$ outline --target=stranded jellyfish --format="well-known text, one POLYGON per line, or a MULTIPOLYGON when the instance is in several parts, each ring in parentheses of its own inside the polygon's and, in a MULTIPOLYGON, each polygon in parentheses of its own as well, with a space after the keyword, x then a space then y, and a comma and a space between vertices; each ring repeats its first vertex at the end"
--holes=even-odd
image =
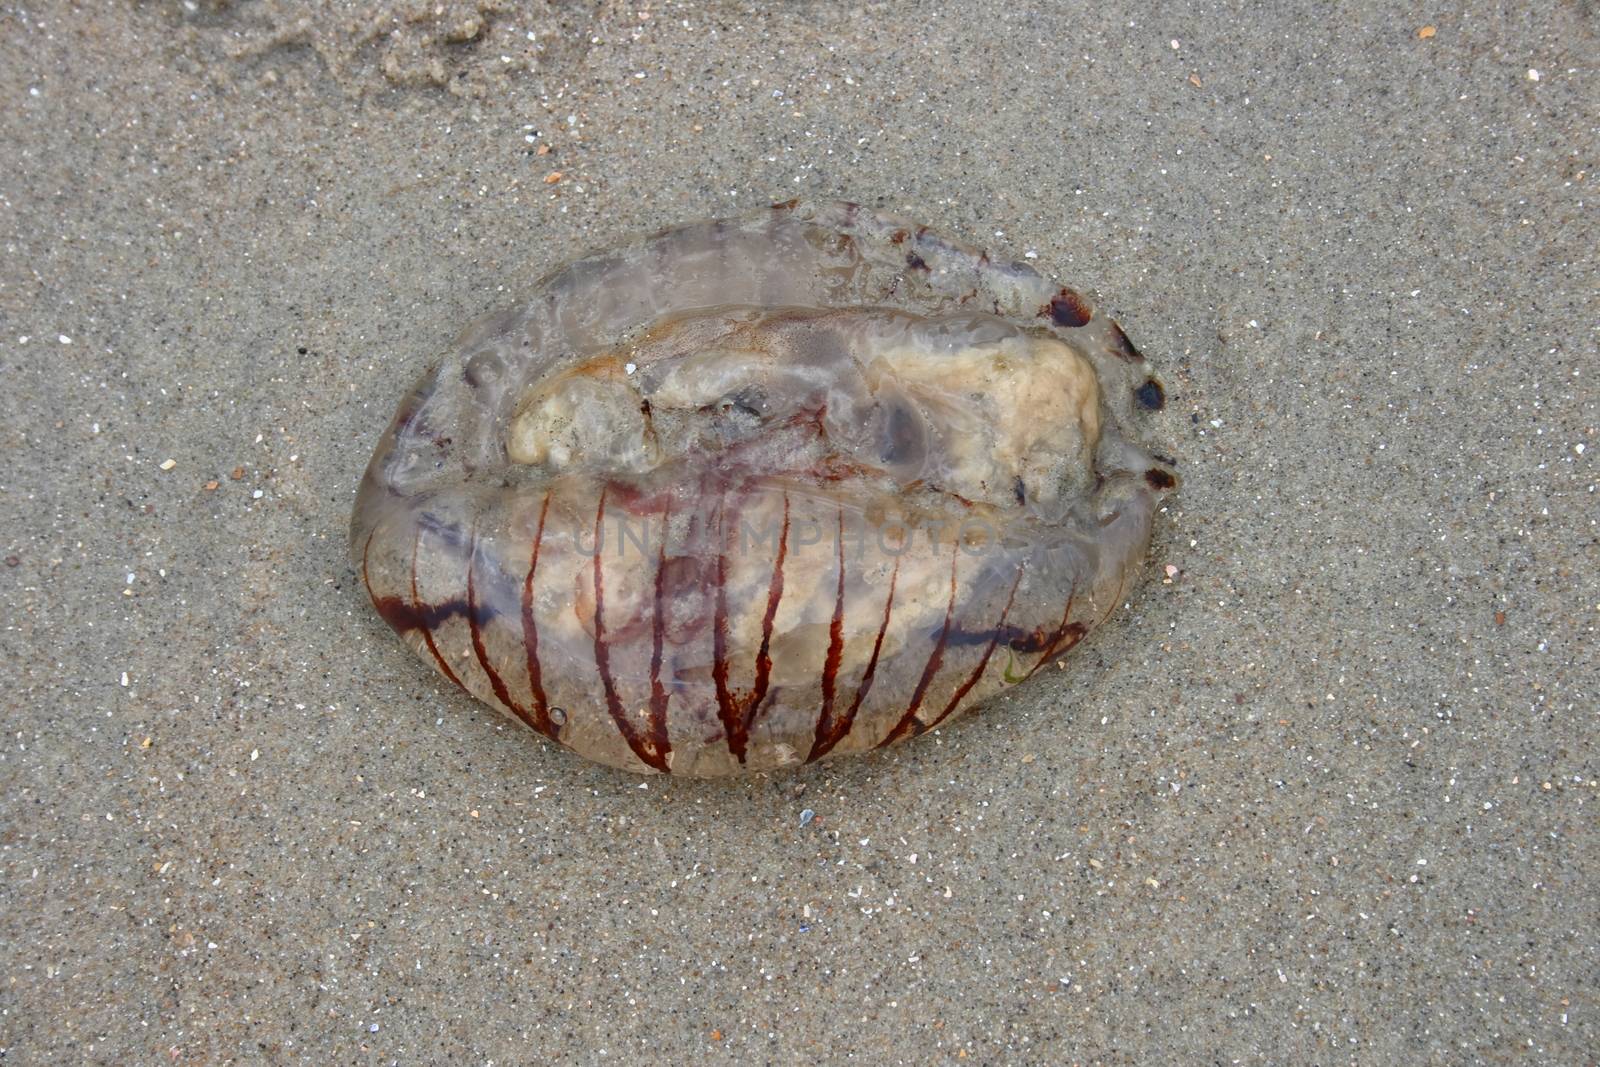
POLYGON ((1137 422, 1163 403, 1162 386, 1117 324, 1039 273, 851 203, 792 203, 740 218, 685 224, 573 262, 544 278, 523 303, 473 324, 407 394, 369 463, 351 522, 351 557, 378 613, 426 663, 464 690, 582 756, 628 770, 710 776, 788 766, 913 738, 1061 658, 1122 601, 1146 553, 1154 513, 1176 476, 1138 442, 1137 422))

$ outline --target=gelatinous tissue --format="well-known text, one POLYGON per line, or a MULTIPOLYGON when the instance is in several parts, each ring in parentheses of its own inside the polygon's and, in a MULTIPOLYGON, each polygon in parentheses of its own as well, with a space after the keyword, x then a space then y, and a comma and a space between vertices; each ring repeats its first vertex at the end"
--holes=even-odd
POLYGON ((790 203, 741 218, 691 223, 576 261, 548 275, 522 304, 472 325, 406 396, 371 460, 351 522, 351 555, 379 614, 446 678, 580 755, 625 769, 706 776, 777 768, 911 738, 1058 660, 1121 601, 1143 562, 1158 502, 1177 484, 1170 464, 1140 446, 1135 425, 1165 401, 1160 383, 1116 323, 1036 272, 851 203, 790 203))

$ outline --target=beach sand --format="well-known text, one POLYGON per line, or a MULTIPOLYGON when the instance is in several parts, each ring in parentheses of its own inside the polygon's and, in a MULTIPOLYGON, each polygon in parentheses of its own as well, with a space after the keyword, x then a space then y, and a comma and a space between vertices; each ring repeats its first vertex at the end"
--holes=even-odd
POLYGON ((1392 5, 1071 4, 792 4, 762 15, 728 3, 261 3, 42 4, 0 11, 0 441, 0 650, 7 662, 0 755, 0 1057, 8 1063, 806 1062, 1587 1063, 1600 1047, 1597 480, 1595 21, 1584 5, 1448 5, 1426 18, 1392 5), (1027 262, 1094 296, 1164 373, 1169 401, 1155 431, 1184 474, 1128 605, 1065 662, 981 712, 887 752, 739 782, 642 779, 583 763, 453 690, 383 628, 346 559, 346 521, 364 462, 408 383, 457 331, 568 257, 640 231, 797 196, 854 198, 1027 262))

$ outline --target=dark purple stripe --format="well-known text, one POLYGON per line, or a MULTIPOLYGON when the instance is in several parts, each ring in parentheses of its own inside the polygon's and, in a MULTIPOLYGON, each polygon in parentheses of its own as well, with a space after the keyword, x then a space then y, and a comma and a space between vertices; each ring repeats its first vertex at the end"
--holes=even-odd
POLYGON ((994 630, 994 634, 971 675, 954 693, 942 712, 932 720, 917 727, 916 734, 920 734, 936 727, 953 713, 965 697, 981 678, 998 644, 1023 574, 1023 569, 1019 566, 1017 575, 1010 589, 1006 603, 994 630))
POLYGON ((604 593, 602 538, 606 491, 603 485, 597 503, 595 526, 595 548, 593 562, 594 604, 594 652, 597 670, 601 679, 608 710, 619 732, 636 756, 647 765, 665 773, 671 773, 664 754, 638 731, 628 717, 617 692, 610 664, 609 648, 606 642, 603 619, 604 593))
POLYGON ((836 744, 850 733, 857 714, 872 687, 891 615, 896 590, 900 557, 896 555, 891 575, 883 616, 873 649, 851 705, 846 713, 832 728, 826 737, 815 740, 810 758, 814 760, 829 752, 836 744))
POLYGON ((670 694, 661 683, 660 676, 663 654, 665 620, 664 616, 666 544, 670 514, 670 503, 662 514, 662 531, 659 543, 654 589, 652 636, 650 716, 648 726, 652 744, 664 756, 670 752, 667 711, 670 694))
POLYGON ((509 710, 531 727, 537 727, 527 711, 514 701, 502 678, 490 663, 480 624, 475 591, 475 571, 477 538, 475 526, 469 538, 467 584, 467 616, 472 646, 478 662, 488 679, 495 697, 509 710))
POLYGON ((542 684, 542 672, 538 650, 539 639, 534 604, 534 584, 550 500, 548 491, 543 502, 530 555, 530 564, 523 586, 521 606, 521 621, 534 720, 532 726, 553 740, 559 740, 559 728, 550 717, 547 697, 542 684))
POLYGON ((1084 628, 1079 624, 1068 625, 1068 621, 1075 598, 1076 587, 1075 585, 1067 600, 1061 622, 1048 641, 1040 658, 1026 676, 1030 677, 1055 655, 1063 639, 1074 630, 1071 643, 1066 646, 1069 650, 1083 636, 1084 628))
POLYGON ((956 573, 960 543, 957 539, 951 567, 950 593, 943 625, 933 650, 915 688, 907 708, 898 722, 879 743, 879 747, 889 745, 911 730, 928 688, 941 666, 952 622, 957 590, 956 573))
POLYGON ((433 635, 431 628, 424 619, 420 609, 417 575, 417 565, 420 537, 420 528, 414 535, 410 569, 410 588, 412 613, 419 623, 419 627, 427 647, 441 670, 448 679, 461 688, 466 688, 440 652, 433 635))
POLYGON ((838 571, 835 606, 830 624, 830 640, 821 675, 822 704, 815 730, 815 737, 807 761, 816 759, 839 740, 833 735, 837 725, 834 716, 838 672, 842 659, 846 572, 844 547, 842 507, 838 512, 837 558, 838 571))
POLYGON ((741 718, 733 695, 729 687, 727 651, 727 564, 725 518, 726 497, 718 503, 717 524, 718 555, 715 582, 715 595, 713 629, 713 658, 712 671, 718 705, 718 713, 730 749, 742 763, 744 756, 742 739, 736 743, 741 718))
POLYGON ((762 638, 756 659, 754 687, 741 716, 740 758, 743 763, 742 752, 747 743, 749 730, 752 726, 769 689, 772 662, 770 648, 775 619, 784 590, 784 568, 787 552, 787 540, 790 528, 790 503, 785 493, 783 523, 769 586, 767 603, 762 626, 762 638))

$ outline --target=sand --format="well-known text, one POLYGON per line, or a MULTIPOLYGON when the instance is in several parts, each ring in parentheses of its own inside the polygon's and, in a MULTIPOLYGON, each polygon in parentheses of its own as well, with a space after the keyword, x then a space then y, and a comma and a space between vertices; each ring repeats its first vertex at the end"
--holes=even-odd
POLYGON ((14 6, 0 13, 0 441, 0 650, 8 666, 0 749, 0 1058, 16 1063, 789 1062, 1584 1063, 1600 1048, 1597 483, 1595 20, 1583 4, 1479 5, 1415 16, 1398 5, 1088 5, 795 3, 763 15, 728 4, 262 3, 14 6), (1092 294, 1164 373, 1170 403, 1156 426, 1185 480, 1158 526, 1146 583, 1066 663, 982 712, 886 753, 738 782, 644 780, 582 763, 457 693, 393 639, 367 605, 344 552, 349 506, 369 450, 408 382, 461 328, 567 257, 642 230, 800 195, 858 199, 1020 258, 1092 294))

